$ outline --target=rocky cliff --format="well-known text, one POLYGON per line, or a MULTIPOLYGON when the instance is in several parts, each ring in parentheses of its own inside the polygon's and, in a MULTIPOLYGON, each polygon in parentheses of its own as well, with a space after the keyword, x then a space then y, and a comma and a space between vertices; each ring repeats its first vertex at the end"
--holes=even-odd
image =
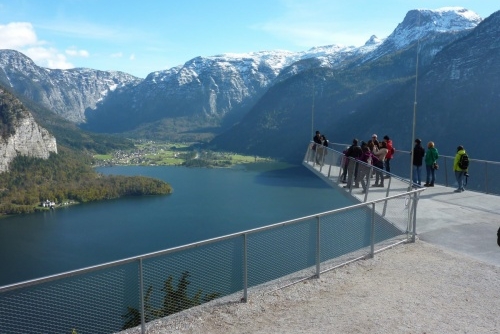
POLYGON ((19 155, 47 159, 51 152, 57 153, 56 139, 48 131, 37 124, 33 117, 24 107, 21 103, 10 94, 0 88, 0 110, 2 137, 0 140, 0 172, 8 171, 10 162, 19 155))

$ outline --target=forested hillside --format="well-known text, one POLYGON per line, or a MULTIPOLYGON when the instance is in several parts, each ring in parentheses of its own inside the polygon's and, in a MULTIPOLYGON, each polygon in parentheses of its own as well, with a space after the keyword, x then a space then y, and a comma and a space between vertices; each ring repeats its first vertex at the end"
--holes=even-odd
MULTIPOLYGON (((143 177, 105 176, 96 173, 91 166, 92 158, 91 153, 104 152, 119 148, 126 148, 133 145, 126 140, 106 135, 94 135, 83 132, 40 107, 34 106, 33 115, 52 131, 58 142, 58 153, 51 153, 47 160, 18 154, 10 163, 8 172, 0 173, 0 214, 7 214, 28 213, 41 210, 40 203, 46 200, 60 204, 68 201, 77 202, 84 202, 115 198, 123 196, 131 196, 169 194, 172 190, 169 184, 164 181, 143 177)), ((1 146, 19 130, 18 123, 31 111, 13 95, 2 89, 0 96, 0 116, 1 146)))

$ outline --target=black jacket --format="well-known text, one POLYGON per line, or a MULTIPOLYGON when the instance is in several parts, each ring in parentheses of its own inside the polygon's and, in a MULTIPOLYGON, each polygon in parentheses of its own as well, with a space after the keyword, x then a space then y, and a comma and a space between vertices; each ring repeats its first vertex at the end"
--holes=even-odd
POLYGON ((359 158, 362 156, 362 150, 360 146, 356 145, 351 145, 347 151, 346 154, 346 156, 358 159, 359 158))
POLYGON ((422 166, 423 157, 425 156, 425 151, 423 147, 419 144, 416 144, 413 151, 413 165, 418 166, 422 166))

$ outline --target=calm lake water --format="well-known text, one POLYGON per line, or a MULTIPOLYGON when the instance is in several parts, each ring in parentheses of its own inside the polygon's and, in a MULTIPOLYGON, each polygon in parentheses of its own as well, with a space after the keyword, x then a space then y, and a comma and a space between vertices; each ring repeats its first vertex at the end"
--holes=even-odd
POLYGON ((162 179, 170 183, 175 191, 166 196, 137 197, 77 205, 48 212, 8 218, 0 221, 0 286, 147 253, 284 221, 354 204, 351 199, 326 184, 303 166, 289 166, 285 168, 277 164, 252 164, 228 169, 209 169, 201 168, 129 166, 98 168, 104 174, 141 175, 162 179))

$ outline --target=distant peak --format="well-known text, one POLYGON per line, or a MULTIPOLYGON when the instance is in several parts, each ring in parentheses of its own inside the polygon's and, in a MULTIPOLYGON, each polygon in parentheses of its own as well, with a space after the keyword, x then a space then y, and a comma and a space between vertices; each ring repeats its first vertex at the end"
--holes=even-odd
POLYGON ((369 39, 364 45, 367 46, 375 45, 381 43, 382 40, 377 37, 376 35, 372 35, 369 39))
POLYGON ((445 31, 453 31, 473 28, 482 21, 482 18, 474 12, 462 7, 444 7, 433 10, 425 9, 416 9, 408 12, 400 26, 404 28, 412 28, 417 27, 434 30, 445 31))
POLYGON ((405 46, 420 38, 436 32, 441 33, 455 32, 467 30, 475 28, 482 20, 480 16, 473 12, 462 7, 445 7, 434 10, 424 9, 418 9, 410 10, 406 15, 402 23, 399 24, 387 40, 400 48, 405 46))

